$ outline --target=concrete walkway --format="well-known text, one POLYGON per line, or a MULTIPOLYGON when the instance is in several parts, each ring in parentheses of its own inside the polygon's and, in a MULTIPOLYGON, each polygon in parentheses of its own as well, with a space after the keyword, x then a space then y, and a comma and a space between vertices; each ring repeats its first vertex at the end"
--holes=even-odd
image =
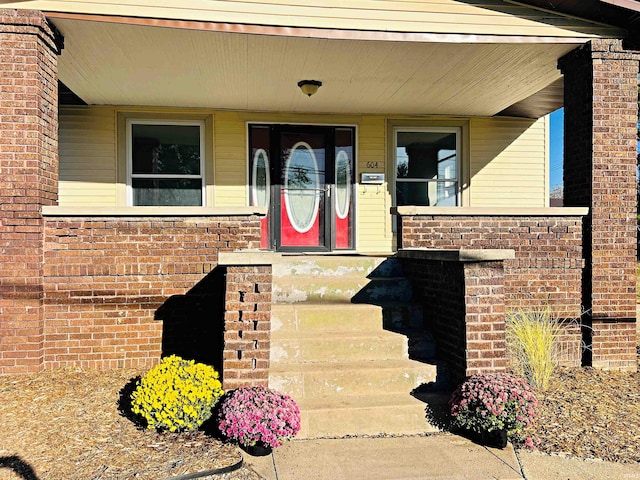
POLYGON ((244 454, 246 463, 267 480, 407 480, 411 479, 468 480, 498 479, 503 480, 640 480, 640 465, 625 465, 606 462, 596 462, 550 456, 536 453, 518 452, 518 457, 510 445, 504 450, 486 448, 464 438, 449 434, 438 435, 382 438, 359 438, 308 440, 294 440, 275 450, 272 455, 265 457, 254 457, 244 454))

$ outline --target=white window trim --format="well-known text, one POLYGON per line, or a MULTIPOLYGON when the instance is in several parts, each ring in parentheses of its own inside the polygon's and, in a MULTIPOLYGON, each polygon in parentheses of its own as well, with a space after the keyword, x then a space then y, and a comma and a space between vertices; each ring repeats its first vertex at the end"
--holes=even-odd
POLYGON ((132 178, 174 178, 197 179, 201 179, 201 203, 204 208, 206 205, 206 194, 205 157, 206 153, 205 146, 205 120, 174 120, 135 118, 130 118, 126 120, 126 198, 127 206, 133 206, 133 197, 132 178), (200 154, 200 175, 195 175, 149 174, 132 174, 133 153, 132 144, 132 128, 133 124, 150 125, 199 126, 200 154))
MULTIPOLYGON (((393 184, 392 191, 392 196, 393 206, 397 208, 397 201, 396 196, 398 179, 397 178, 397 137, 399 132, 451 133, 456 133, 456 175, 455 179, 443 179, 443 181, 455 181, 457 185, 456 192, 456 208, 461 207, 462 179, 462 147, 462 127, 422 127, 400 126, 395 126, 393 129, 393 160, 392 164, 393 172, 392 180, 393 184)), ((405 179, 399 183, 424 182, 429 181, 422 179, 405 179)))

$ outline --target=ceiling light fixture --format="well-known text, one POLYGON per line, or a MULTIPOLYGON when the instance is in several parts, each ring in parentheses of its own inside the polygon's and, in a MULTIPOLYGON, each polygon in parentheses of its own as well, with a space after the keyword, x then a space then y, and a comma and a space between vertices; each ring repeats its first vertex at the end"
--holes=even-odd
POLYGON ((297 85, 303 93, 309 97, 315 94, 318 90, 321 85, 322 87, 322 82, 315 80, 300 80, 297 85))

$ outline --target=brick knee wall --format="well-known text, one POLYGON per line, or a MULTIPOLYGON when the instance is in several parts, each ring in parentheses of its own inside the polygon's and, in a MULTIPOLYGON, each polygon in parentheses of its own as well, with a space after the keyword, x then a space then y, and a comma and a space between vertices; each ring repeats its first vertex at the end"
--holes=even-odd
POLYGON ((38 371, 41 367, 43 356, 42 275, 43 237, 43 220, 40 212, 43 205, 53 205, 57 203, 58 179, 57 133, 57 53, 56 36, 42 13, 33 11, 0 9, 0 89, 2 93, 0 100, 0 192, 0 246, 2 253, 0 264, 0 373, 14 373, 38 371))
POLYGON ((578 216, 538 216, 434 215, 410 215, 401 217, 400 248, 462 249, 511 249, 515 251, 515 259, 504 261, 506 308, 515 309, 521 306, 550 306, 559 318, 581 318, 581 296, 582 249, 582 219, 578 216))
POLYGON ((108 368, 149 366, 158 361, 163 345, 163 322, 159 313, 169 309, 171 300, 178 300, 203 284, 217 264, 219 252, 260 247, 260 216, 234 216, 230 217, 47 217, 45 223, 44 282, 44 367, 51 368, 69 365, 103 369, 108 368))
MULTIPOLYGON (((512 249, 515 253, 515 259, 504 259, 504 300, 507 310, 511 310, 550 307, 557 318, 567 319, 562 345, 562 364, 569 366, 580 366, 582 357, 580 326, 582 315, 582 218, 578 216, 539 216, 535 217, 508 215, 487 216, 483 215, 409 215, 401 217, 401 244, 403 248, 468 249, 512 249)), ((442 301, 443 295, 437 301, 442 301)))

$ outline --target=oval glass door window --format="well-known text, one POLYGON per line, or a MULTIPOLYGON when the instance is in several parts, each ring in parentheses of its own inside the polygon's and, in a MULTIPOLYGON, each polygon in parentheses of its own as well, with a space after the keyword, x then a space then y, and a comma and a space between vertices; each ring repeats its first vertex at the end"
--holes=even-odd
POLYGON ((292 147, 291 152, 285 166, 285 191, 284 195, 287 215, 292 226, 298 233, 305 233, 313 227, 318 214, 320 185, 319 184, 319 168, 315 153, 308 143, 300 141, 292 147))
POLYGON ((268 207, 269 205, 270 180, 268 155, 264 149, 258 149, 254 156, 252 174, 252 205, 268 207))
POLYGON ((351 169, 349 157, 345 151, 342 150, 337 154, 335 166, 336 170, 335 174, 336 180, 336 200, 335 198, 336 215, 341 219, 346 219, 349 213, 351 196, 351 169))

